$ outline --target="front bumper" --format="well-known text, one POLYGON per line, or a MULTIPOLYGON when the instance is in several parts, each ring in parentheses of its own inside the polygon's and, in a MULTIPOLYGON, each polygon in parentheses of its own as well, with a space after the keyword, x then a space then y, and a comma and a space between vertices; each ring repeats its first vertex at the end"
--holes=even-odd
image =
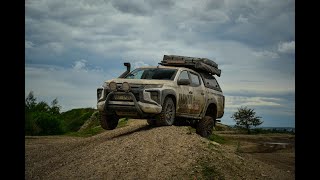
MULTIPOLYGON (((138 115, 142 117, 147 115, 150 114, 159 114, 162 110, 162 106, 154 101, 150 99, 147 98, 143 101, 145 102, 137 101, 133 93, 129 92, 111 92, 107 95, 106 100, 102 100, 97 103, 97 109, 100 111, 108 112, 109 111, 123 112, 133 112, 138 113, 138 115), (131 96, 132 101, 117 101, 111 100, 111 97, 116 94, 123 94, 131 96)), ((142 92, 145 93, 147 92, 142 92)))

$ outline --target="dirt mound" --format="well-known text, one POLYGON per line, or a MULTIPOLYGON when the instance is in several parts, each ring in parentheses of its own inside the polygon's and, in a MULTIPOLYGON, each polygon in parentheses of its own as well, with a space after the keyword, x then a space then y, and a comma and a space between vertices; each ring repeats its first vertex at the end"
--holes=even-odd
POLYGON ((63 136, 25 137, 25 144, 26 151, 25 158, 25 179, 231 179, 294 179, 294 172, 287 172, 291 167, 282 166, 280 169, 274 166, 272 161, 262 161, 248 153, 242 154, 236 151, 236 145, 233 140, 225 144, 218 144, 201 137, 194 132, 187 126, 150 127, 145 120, 129 120, 128 126, 110 131, 106 131, 95 136, 86 138, 63 136))

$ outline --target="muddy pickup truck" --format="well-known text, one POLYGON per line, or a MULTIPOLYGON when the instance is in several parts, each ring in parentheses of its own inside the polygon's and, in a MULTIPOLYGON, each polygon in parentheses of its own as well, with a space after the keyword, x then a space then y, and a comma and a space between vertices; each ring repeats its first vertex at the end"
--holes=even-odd
POLYGON ((220 76, 221 71, 214 62, 205 58, 196 58, 172 55, 165 55, 159 66, 145 67, 141 67, 130 71, 130 63, 123 63, 128 68, 124 73, 117 78, 105 81, 102 87, 97 88, 97 108, 101 114, 100 123, 102 127, 107 130, 115 129, 118 124, 119 118, 127 117, 143 119, 147 119, 148 124, 155 126, 169 126, 179 121, 185 121, 192 122, 198 134, 204 137, 211 135, 213 128, 218 120, 223 116, 224 112, 225 99, 222 91, 214 75, 220 76))

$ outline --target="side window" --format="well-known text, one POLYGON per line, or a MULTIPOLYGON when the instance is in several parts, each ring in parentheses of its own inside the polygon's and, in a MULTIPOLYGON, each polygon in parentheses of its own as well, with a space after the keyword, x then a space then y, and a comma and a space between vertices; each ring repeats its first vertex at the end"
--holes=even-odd
POLYGON ((178 79, 178 80, 183 79, 189 79, 188 72, 187 71, 183 71, 183 73, 182 71, 178 79))
POLYGON ((191 85, 194 86, 199 86, 200 84, 200 80, 198 75, 191 72, 190 71, 191 81, 191 85))
POLYGON ((214 89, 221 92, 222 91, 217 81, 212 75, 206 74, 202 74, 204 78, 205 84, 205 86, 209 88, 214 89))

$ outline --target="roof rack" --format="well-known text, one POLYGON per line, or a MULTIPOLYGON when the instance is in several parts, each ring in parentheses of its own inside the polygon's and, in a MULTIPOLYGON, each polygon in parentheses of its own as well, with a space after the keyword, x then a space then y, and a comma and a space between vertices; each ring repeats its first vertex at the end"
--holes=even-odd
POLYGON ((212 60, 205 58, 189 57, 185 56, 171 55, 164 55, 163 60, 159 63, 158 64, 165 66, 166 66, 187 67, 196 71, 206 72, 211 74, 220 77, 221 73, 221 69, 218 69, 218 64, 216 63, 212 60))

